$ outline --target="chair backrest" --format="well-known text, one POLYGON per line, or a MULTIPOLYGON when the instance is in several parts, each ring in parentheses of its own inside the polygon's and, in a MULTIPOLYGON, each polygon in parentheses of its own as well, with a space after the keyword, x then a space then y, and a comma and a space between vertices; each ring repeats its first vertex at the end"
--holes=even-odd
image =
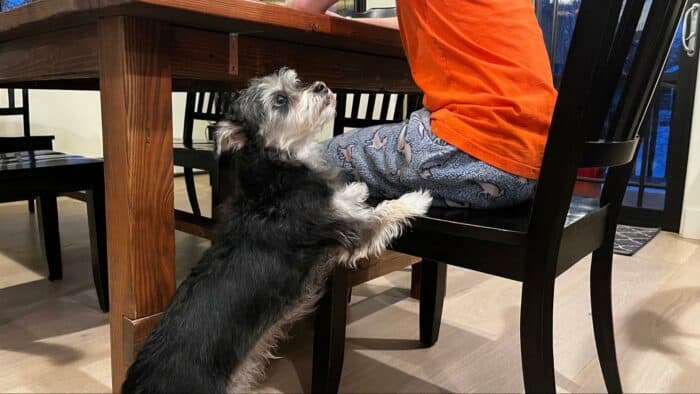
MULTIPOLYGON (((662 71, 685 0, 583 0, 579 10, 547 142, 530 224, 530 230, 558 242, 569 208, 578 169, 586 167, 620 167, 631 166, 637 145, 640 126, 662 71), (632 56, 632 65, 628 75, 622 75, 627 56, 632 56), (632 45, 641 27, 638 46, 632 45)), ((628 178, 615 176, 616 190, 623 190, 628 178)))
POLYGON ((183 131, 183 142, 185 146, 191 147, 193 142, 193 137, 194 121, 199 120, 214 122, 220 120, 224 110, 228 105, 234 94, 228 91, 193 91, 187 93, 184 124, 183 131))
POLYGON ((11 152, 28 151, 49 150, 53 150, 53 144, 54 136, 23 136, 21 137, 0 137, 0 154, 11 152))
MULTIPOLYGON (((30 136, 29 103, 29 95, 27 89, 20 89, 21 99, 19 100, 16 99, 15 89, 5 89, 8 106, 0 106, 0 116, 22 116, 23 120, 23 133, 25 137, 30 136)), ((4 93, 0 90, 0 94, 4 93)))
POLYGON ((380 94, 354 90, 337 90, 337 115, 334 123, 333 132, 334 136, 342 134, 346 128, 352 128, 367 127, 379 124, 403 121, 412 112, 420 108, 422 96, 418 94, 402 94, 388 93, 380 94), (364 112, 362 112, 360 102, 367 97, 367 104, 364 112))

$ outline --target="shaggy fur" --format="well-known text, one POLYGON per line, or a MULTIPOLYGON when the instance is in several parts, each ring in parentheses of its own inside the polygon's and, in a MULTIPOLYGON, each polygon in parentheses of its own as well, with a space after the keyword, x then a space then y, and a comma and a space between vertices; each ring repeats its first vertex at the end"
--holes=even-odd
POLYGON ((321 292, 328 273, 338 264, 353 266, 358 259, 381 252, 414 216, 425 213, 431 202, 429 195, 421 192, 410 193, 396 200, 386 201, 375 208, 365 204, 368 194, 365 184, 337 184, 334 170, 321 160, 312 138, 335 114, 335 97, 322 82, 303 87, 292 70, 284 69, 278 73, 256 80, 235 100, 217 129, 219 152, 239 155, 239 177, 234 197, 225 203, 218 216, 219 227, 213 244, 178 289, 163 317, 139 353, 122 387, 123 393, 206 393, 239 392, 247 389, 262 377, 265 361, 272 356, 276 341, 283 336, 289 324, 312 310, 321 292))

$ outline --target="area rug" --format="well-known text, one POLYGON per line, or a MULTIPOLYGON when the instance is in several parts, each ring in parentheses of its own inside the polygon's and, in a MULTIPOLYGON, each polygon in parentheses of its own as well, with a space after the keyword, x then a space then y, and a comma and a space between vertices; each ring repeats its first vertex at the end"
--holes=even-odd
POLYGON ((639 250, 656 236, 660 232, 660 228, 649 228, 624 225, 617 225, 614 249, 614 253, 627 256, 632 256, 639 250))

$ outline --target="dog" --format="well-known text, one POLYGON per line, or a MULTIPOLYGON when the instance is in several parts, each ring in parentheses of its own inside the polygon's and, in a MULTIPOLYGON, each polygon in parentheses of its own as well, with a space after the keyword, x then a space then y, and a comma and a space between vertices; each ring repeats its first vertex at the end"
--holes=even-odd
POLYGON ((217 153, 237 156, 239 165, 236 192, 217 212, 218 228, 212 245, 178 288, 163 317, 139 352, 122 386, 122 393, 207 393, 240 392, 250 389, 263 375, 266 362, 291 323, 312 311, 322 292, 328 275, 335 266, 354 267, 359 259, 378 254, 409 224, 410 219, 425 213, 431 204, 430 194, 422 191, 408 193, 397 199, 384 201, 375 207, 367 204, 368 190, 364 183, 343 184, 338 180, 337 171, 324 161, 314 135, 335 117, 335 96, 322 81, 303 86, 293 69, 281 69, 277 73, 253 80, 234 100, 217 126, 217 153))

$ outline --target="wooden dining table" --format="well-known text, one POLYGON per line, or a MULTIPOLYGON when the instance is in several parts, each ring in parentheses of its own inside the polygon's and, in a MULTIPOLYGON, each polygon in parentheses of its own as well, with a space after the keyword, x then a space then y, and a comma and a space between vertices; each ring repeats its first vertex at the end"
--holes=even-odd
POLYGON ((333 88, 353 88, 371 91, 414 92, 418 90, 412 80, 397 31, 348 19, 308 13, 265 2, 241 0, 36 0, 25 6, 0 13, 0 87, 87 90, 100 90, 106 194, 110 296, 111 361, 113 390, 117 391, 136 352, 160 317, 175 290, 175 235, 173 174, 172 92, 176 90, 243 87, 250 78, 266 74, 284 66, 296 69, 301 79, 308 81, 323 80, 333 88))

